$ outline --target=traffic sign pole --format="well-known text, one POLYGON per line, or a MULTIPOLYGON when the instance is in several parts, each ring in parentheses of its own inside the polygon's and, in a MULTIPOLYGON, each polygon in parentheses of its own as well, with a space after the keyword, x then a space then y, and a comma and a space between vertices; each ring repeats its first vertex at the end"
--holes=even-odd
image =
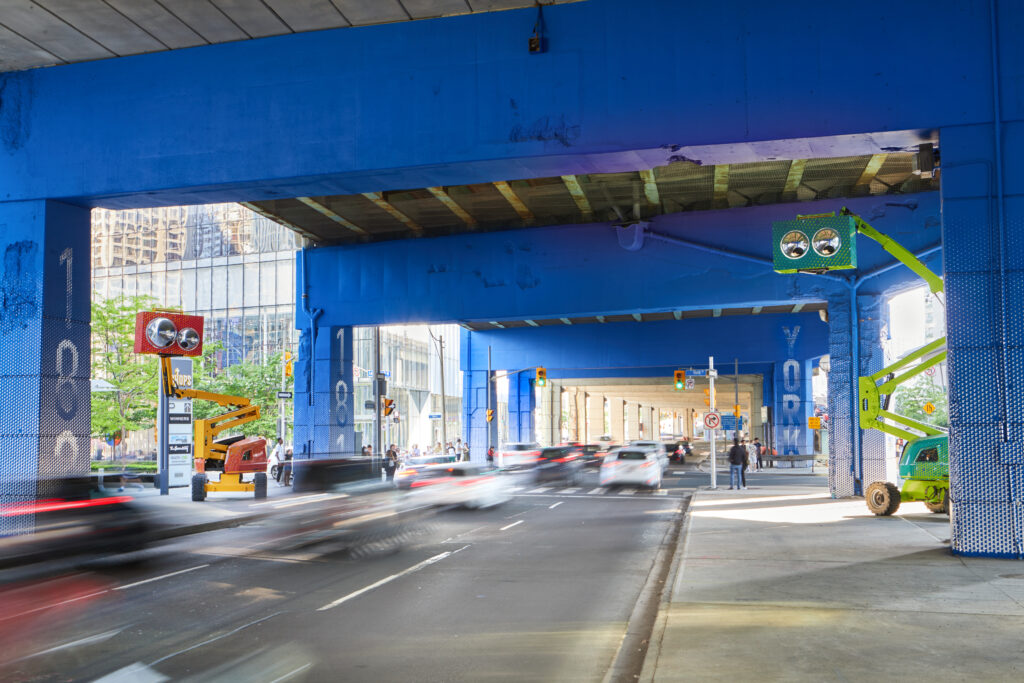
MULTIPOLYGON (((710 487, 713 491, 717 489, 716 455, 715 440, 715 430, 711 430, 710 449, 711 470, 710 487)), ((711 355, 709 358, 709 371, 708 371, 710 391, 710 404, 711 412, 716 412, 715 374, 717 374, 714 369, 714 359, 711 355)))

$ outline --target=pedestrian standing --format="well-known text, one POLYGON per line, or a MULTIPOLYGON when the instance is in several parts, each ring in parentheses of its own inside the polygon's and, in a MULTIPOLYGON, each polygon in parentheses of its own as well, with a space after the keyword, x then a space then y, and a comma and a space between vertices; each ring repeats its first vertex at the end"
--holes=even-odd
POLYGON ((747 487, 741 483, 744 463, 747 458, 746 449, 739 445, 739 440, 734 438, 734 443, 728 454, 728 458, 730 465, 730 490, 742 488, 744 489, 747 487))
POLYGON ((461 453, 462 460, 468 462, 470 459, 470 448, 468 442, 467 442, 462 445, 462 455, 461 453))
POLYGON ((270 473, 278 484, 280 484, 283 467, 283 440, 278 438, 273 449, 268 462, 270 473))
POLYGON ((751 471, 758 471, 759 469, 757 454, 759 450, 753 442, 748 441, 746 444, 748 455, 749 466, 751 471))
POLYGON ((488 448, 486 457, 489 468, 494 466, 494 450, 493 446, 488 448))
POLYGON ((755 437, 754 440, 755 455, 758 472, 762 470, 764 466, 762 458, 762 446, 759 440, 759 437, 755 437))

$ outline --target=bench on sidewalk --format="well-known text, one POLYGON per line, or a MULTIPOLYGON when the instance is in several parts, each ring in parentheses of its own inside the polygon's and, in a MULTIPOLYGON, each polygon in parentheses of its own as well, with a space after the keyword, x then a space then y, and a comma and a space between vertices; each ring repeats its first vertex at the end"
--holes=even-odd
POLYGON ((771 462, 775 463, 784 462, 794 463, 791 467, 795 468, 798 467, 795 463, 800 462, 809 463, 802 466, 806 467, 809 466, 813 474, 816 455, 811 454, 783 455, 770 455, 766 454, 761 456, 761 462, 771 462))

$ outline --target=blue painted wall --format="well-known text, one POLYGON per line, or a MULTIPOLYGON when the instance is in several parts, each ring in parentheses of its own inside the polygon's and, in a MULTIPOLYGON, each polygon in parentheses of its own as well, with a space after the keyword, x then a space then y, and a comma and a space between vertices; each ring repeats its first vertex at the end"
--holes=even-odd
POLYGON ((519 372, 510 383, 510 439, 532 439, 532 434, 521 431, 519 425, 525 425, 524 407, 520 402, 527 393, 531 398, 536 366, 546 367, 550 381, 561 379, 659 377, 670 379, 674 370, 681 367, 707 367, 708 357, 714 355, 724 377, 731 371, 733 358, 739 358, 741 374, 762 374, 766 379, 765 405, 773 406, 774 426, 779 453, 811 453, 813 436, 807 428, 806 418, 813 413, 811 380, 812 360, 828 352, 828 327, 816 313, 801 313, 637 323, 617 323, 517 328, 480 332, 464 332, 462 337, 464 382, 464 422, 474 458, 484 456, 485 397, 482 378, 487 368, 487 350, 491 349, 492 367, 502 372, 519 372))
MULTIPOLYGON (((650 167, 680 155, 704 161, 835 156, 911 141, 905 136, 786 143, 786 139, 924 129, 992 120, 988 3, 957 0, 910 0, 885 5, 884 14, 865 8, 800 0, 782 4, 737 0, 700 4, 664 0, 593 0, 547 8, 549 50, 545 55, 529 55, 524 46, 536 13, 524 10, 283 36, 0 75, 4 104, 0 120, 0 200, 62 197, 105 206, 132 206, 343 193, 650 167), (730 144, 728 151, 701 148, 715 144, 730 144)), ((1002 0, 999 26, 1009 38, 1003 41, 1005 119, 1024 119, 1024 59, 1015 37, 1021 32, 1021 6, 1002 0)))

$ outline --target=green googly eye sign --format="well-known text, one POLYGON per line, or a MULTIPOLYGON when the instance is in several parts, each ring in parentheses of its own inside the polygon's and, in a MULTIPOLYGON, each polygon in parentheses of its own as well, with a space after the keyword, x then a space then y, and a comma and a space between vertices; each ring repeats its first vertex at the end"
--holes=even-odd
POLYGON ((774 269, 781 274, 805 271, 814 272, 856 268, 856 222, 852 216, 841 216, 824 215, 773 223, 773 255, 774 269))

